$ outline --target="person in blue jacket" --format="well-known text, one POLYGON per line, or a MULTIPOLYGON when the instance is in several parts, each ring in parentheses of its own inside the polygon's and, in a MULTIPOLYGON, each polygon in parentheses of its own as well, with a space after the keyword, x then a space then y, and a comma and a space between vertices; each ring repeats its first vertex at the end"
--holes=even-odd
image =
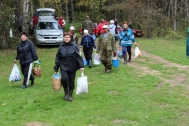
POLYGON ((119 37, 120 41, 119 45, 120 45, 121 48, 122 46, 122 52, 124 60, 124 63, 127 64, 127 62, 131 62, 131 52, 132 44, 134 43, 135 46, 137 46, 137 43, 135 41, 135 37, 132 31, 133 30, 129 28, 127 23, 126 22, 123 26, 123 30, 118 34, 120 35, 116 35, 119 37), (127 52, 129 56, 128 61, 127 59, 127 52))
POLYGON ((189 57, 189 27, 187 31, 188 35, 186 43, 186 56, 189 57))
POLYGON ((83 50, 86 61, 87 59, 87 64, 89 67, 90 69, 92 65, 92 56, 93 48, 94 48, 96 52, 96 45, 95 45, 93 37, 90 35, 89 36, 88 30, 84 30, 84 34, 81 39, 80 49, 83 45, 83 50))

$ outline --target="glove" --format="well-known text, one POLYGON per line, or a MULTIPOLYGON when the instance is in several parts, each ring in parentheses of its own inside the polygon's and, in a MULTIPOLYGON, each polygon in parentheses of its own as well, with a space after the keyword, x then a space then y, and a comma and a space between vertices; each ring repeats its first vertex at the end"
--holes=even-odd
POLYGON ((116 55, 116 52, 113 52, 113 57, 117 56, 116 55))

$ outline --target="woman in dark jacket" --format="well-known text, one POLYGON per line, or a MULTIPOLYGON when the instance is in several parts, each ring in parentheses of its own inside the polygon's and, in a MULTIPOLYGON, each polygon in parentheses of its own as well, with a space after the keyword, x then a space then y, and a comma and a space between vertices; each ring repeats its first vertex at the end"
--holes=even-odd
POLYGON ((96 51, 96 48, 93 37, 90 35, 89 36, 88 30, 84 30, 84 34, 81 39, 81 42, 80 49, 82 45, 83 46, 83 50, 85 58, 87 61, 88 66, 89 64, 89 68, 91 68, 92 64, 92 57, 93 47, 96 51))
POLYGON ((71 33, 67 32, 65 32, 64 35, 64 39, 63 43, 59 46, 56 56, 54 70, 57 73, 60 66, 60 71, 62 76, 62 80, 61 80, 64 90, 65 94, 64 96, 64 100, 72 101, 72 95, 74 88, 74 83, 76 72, 80 67, 81 72, 82 71, 84 71, 84 67, 83 60, 79 53, 79 49, 77 45, 72 41, 71 40, 71 33))
POLYGON ((21 70, 22 74, 24 75, 23 86, 22 88, 24 89, 27 88, 28 78, 30 76, 31 84, 32 86, 34 83, 34 78, 32 74, 30 75, 27 74, 29 74, 28 71, 29 73, 29 68, 32 67, 32 62, 38 60, 38 56, 37 56, 35 47, 33 43, 32 41, 31 43, 31 41, 27 39, 27 34, 26 32, 22 32, 21 37, 21 41, 18 46, 17 49, 17 55, 14 61, 16 64, 16 60, 20 60, 21 70))

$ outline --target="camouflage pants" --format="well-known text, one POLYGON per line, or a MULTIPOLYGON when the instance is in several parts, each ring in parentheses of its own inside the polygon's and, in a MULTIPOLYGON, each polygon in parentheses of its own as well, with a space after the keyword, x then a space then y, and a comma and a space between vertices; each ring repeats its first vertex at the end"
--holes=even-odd
POLYGON ((112 69, 111 59, 112 57, 112 51, 110 50, 106 50, 106 48, 103 50, 101 50, 100 57, 100 59, 105 68, 105 73, 107 71, 111 71, 112 69))

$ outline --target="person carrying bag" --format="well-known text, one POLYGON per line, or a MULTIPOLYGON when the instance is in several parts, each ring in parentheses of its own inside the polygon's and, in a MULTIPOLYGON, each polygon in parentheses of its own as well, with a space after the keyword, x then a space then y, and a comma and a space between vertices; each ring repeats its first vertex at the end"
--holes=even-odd
POLYGON ((23 84, 22 88, 24 89, 28 87, 27 86, 30 79, 31 81, 31 85, 35 84, 34 83, 34 79, 35 79, 33 75, 31 74, 31 70, 33 61, 37 61, 38 59, 38 58, 35 47, 32 41, 31 41, 27 38, 27 34, 26 32, 22 32, 21 37, 21 42, 18 44, 17 49, 17 55, 14 61, 15 64, 16 62, 16 60, 20 60, 21 70, 21 71, 24 76, 23 84))

